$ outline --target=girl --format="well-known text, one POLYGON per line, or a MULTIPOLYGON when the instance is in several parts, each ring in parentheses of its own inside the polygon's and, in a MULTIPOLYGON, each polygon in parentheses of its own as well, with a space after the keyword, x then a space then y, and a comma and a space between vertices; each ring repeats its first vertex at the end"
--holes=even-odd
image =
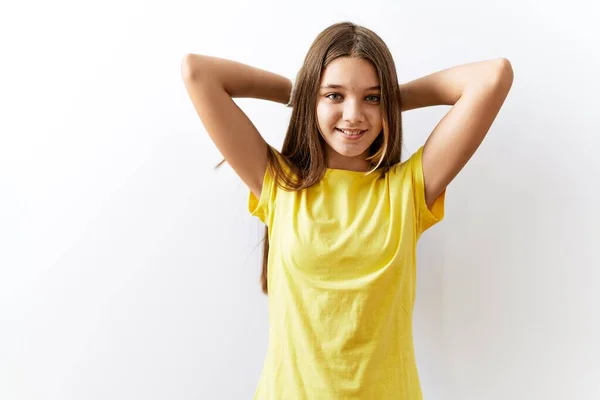
POLYGON ((504 102, 512 84, 513 74, 509 60, 498 58, 454 67, 399 85, 393 58, 383 40, 369 29, 347 22, 331 25, 316 37, 295 80, 233 61, 195 54, 185 56, 181 67, 186 89, 204 126, 220 152, 249 189, 248 209, 266 225, 263 267, 261 279, 263 292, 269 294, 269 344, 263 369, 254 399, 286 400, 305 399, 401 399, 414 400, 422 398, 412 339, 412 316, 415 294, 417 240, 424 231, 443 219, 446 188, 479 147, 504 102), (294 107, 281 152, 269 146, 233 100, 236 96, 271 100, 294 107), (401 162, 402 132, 401 111, 436 105, 452 106, 425 142, 408 160, 401 162))

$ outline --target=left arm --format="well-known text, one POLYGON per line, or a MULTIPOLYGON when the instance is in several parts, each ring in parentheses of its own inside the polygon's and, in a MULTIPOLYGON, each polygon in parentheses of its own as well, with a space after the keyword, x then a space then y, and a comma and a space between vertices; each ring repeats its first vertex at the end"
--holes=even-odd
POLYGON ((425 198, 429 208, 471 158, 484 139, 506 98, 513 82, 513 71, 510 62, 503 58, 460 65, 452 68, 445 69, 401 85, 402 111, 436 105, 449 105, 453 106, 434 129, 426 141, 423 151, 423 171, 425 183, 425 198))

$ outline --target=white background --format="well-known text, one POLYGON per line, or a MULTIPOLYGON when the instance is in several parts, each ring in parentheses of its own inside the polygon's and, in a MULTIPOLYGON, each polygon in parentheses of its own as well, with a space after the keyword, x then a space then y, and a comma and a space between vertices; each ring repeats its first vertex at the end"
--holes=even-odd
MULTIPOLYGON (((259 288, 262 224, 246 211, 247 189, 227 164, 217 172, 211 168, 222 158, 204 130, 185 91, 180 73, 181 58, 191 52, 229 58, 293 77, 317 33, 332 23, 348 20, 370 27, 385 40, 394 55, 401 81, 407 81, 449 66, 501 56, 511 60, 516 77, 509 97, 478 153, 448 188, 445 220, 425 234, 419 244, 418 288, 414 330, 419 370, 425 399, 573 399, 600 399, 600 277, 598 192, 600 185, 598 98, 599 91, 598 6, 583 0, 539 5, 532 1, 304 1, 295 3, 121 0, 104 2, 10 2, 0 7, 0 137, 0 400, 251 399, 258 381, 267 345, 267 303, 259 288)), ((236 100, 271 144, 280 149, 291 112, 282 105, 250 99, 236 100)), ((405 112, 404 159, 421 145, 449 107, 436 107, 405 112)))

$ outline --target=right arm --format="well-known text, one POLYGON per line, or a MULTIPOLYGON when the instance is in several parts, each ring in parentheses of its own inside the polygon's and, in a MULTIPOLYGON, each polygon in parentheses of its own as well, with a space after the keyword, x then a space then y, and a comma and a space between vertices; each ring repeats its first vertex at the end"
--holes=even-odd
POLYGON ((256 197, 259 198, 262 190, 262 184, 267 165, 267 144, 251 121, 231 98, 240 97, 262 99, 287 104, 292 87, 291 80, 283 76, 234 61, 197 54, 187 54, 182 61, 181 71, 185 86, 196 110, 207 132, 223 156, 256 197))

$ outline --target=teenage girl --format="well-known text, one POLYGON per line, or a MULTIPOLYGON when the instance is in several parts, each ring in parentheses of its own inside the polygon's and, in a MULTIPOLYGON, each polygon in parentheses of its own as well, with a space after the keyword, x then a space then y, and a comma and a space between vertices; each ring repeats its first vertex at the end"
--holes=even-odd
POLYGON ((412 330, 412 318, 416 284, 416 244, 422 232, 443 219, 446 187, 455 178, 481 144, 508 95, 514 76, 509 60, 501 58, 455 66, 399 85, 393 56, 381 38, 369 29, 347 22, 332 25, 320 33, 311 46, 298 73, 294 79, 229 60, 189 53, 181 63, 185 87, 205 128, 222 155, 249 189, 248 211, 266 225, 263 266, 261 280, 263 291, 269 295, 269 345, 254 400, 421 399, 422 395, 414 353, 412 330), (281 152, 270 146, 232 99, 244 97, 268 100, 292 107, 292 114, 281 152), (402 135, 402 111, 437 105, 452 105, 425 142, 409 159, 401 161, 402 135))

